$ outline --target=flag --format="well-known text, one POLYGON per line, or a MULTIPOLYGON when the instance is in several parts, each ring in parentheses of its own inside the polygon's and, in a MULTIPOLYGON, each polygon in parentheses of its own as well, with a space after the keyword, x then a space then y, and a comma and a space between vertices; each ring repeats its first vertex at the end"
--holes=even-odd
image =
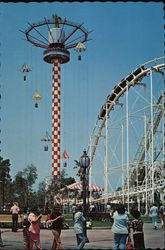
POLYGON ((66 151, 65 149, 62 155, 62 158, 66 159, 70 157, 68 155, 66 151))

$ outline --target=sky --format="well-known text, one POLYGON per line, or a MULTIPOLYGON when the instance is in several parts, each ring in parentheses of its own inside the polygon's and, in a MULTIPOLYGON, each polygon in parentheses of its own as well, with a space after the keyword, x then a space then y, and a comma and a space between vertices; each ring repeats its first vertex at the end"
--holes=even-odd
MULTIPOLYGON (((44 142, 41 141, 47 131, 51 136, 51 90, 52 66, 43 61, 43 49, 35 47, 31 44, 24 40, 25 36, 20 30, 24 31, 29 27, 28 23, 35 23, 41 21, 45 18, 49 19, 55 14, 70 21, 80 24, 83 22, 83 26, 89 31, 93 30, 89 35, 89 40, 85 45, 87 50, 82 53, 82 61, 77 60, 78 55, 72 48, 70 51, 70 62, 61 66, 61 155, 65 149, 69 155, 66 171, 68 175, 73 177, 78 181, 77 172, 79 170, 73 168, 75 164, 74 160, 78 160, 82 154, 84 149, 88 149, 89 139, 101 108, 107 96, 119 81, 139 65, 153 59, 163 56, 164 50, 164 36, 163 3, 159 2, 71 2, 43 2, 39 3, 35 2, 25 3, 21 2, 13 3, 0 2, 0 57, 1 69, 0 73, 1 97, 0 104, 1 108, 0 112, 1 120, 0 124, 1 134, 1 154, 4 159, 10 159, 11 165, 11 175, 13 179, 18 171, 22 171, 26 166, 32 164, 37 167, 38 175, 36 186, 48 176, 51 176, 51 146, 48 142, 49 151, 44 151, 44 142), (32 71, 27 74, 27 80, 24 82, 24 76, 20 69, 24 63, 28 64, 32 71), (37 89, 42 98, 38 103, 38 110, 34 106, 34 100, 31 99, 37 89)), ((95 183, 104 186, 103 178, 96 176, 95 183)), ((61 162, 61 170, 63 166, 63 159, 61 162)), ((104 167, 99 167, 102 171, 104 167)))

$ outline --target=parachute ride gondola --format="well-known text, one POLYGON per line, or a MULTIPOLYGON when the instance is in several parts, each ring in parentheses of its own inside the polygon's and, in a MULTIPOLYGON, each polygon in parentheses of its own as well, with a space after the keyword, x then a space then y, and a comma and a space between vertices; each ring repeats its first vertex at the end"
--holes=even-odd
MULTIPOLYGON (((45 136, 41 139, 41 141, 48 142, 50 142, 52 140, 51 137, 47 131, 46 132, 45 136)), ((47 142, 45 146, 44 144, 44 151, 48 151, 48 146, 47 142)))
POLYGON ((78 54, 79 52, 78 56, 78 60, 81 60, 81 52, 85 51, 86 49, 85 45, 83 43, 79 42, 74 49, 78 54))
POLYGON ((41 97, 38 91, 35 91, 34 95, 32 97, 33 100, 36 100, 35 104, 35 108, 38 108, 38 102, 37 101, 41 99, 41 97))
POLYGON ((26 81, 27 73, 29 73, 31 70, 29 66, 25 63, 24 63, 20 70, 23 74, 24 72, 24 81, 26 81))
POLYGON ((65 160, 69 159, 69 156, 66 150, 65 149, 61 157, 63 159, 64 159, 63 167, 67 167, 67 161, 65 160))

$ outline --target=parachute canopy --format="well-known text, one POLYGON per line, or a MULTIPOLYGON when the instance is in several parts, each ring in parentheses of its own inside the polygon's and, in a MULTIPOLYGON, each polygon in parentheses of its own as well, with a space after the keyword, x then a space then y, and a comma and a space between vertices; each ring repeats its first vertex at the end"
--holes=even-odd
POLYGON ((67 152, 66 151, 65 149, 64 151, 61 158, 67 159, 68 157, 69 159, 69 156, 67 152))
POLYGON ((74 49, 76 52, 81 52, 86 50, 86 48, 84 44, 80 42, 79 42, 74 49))
POLYGON ((51 137, 47 131, 46 132, 46 133, 42 139, 40 140, 43 141, 51 141, 51 137))
POLYGON ((41 98, 41 97, 38 91, 35 91, 34 95, 32 97, 33 100, 40 100, 41 98))
POLYGON ((31 70, 29 66, 25 63, 24 63, 20 70, 22 72, 30 72, 31 70))

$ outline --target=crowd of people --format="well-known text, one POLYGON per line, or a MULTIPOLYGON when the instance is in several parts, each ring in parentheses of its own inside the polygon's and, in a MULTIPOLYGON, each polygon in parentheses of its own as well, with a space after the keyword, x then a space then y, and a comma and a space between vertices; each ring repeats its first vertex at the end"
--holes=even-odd
MULTIPOLYGON (((122 249, 120 250, 129 249, 141 250, 145 249, 145 244, 143 226, 143 222, 140 211, 135 206, 130 212, 132 217, 131 220, 124 205, 119 203, 112 212, 110 204, 107 204, 106 212, 111 213, 113 223, 112 226, 112 231, 114 236, 113 241, 113 250, 122 249)), ((34 244, 36 247, 36 249, 41 250, 40 235, 40 222, 42 215, 35 206, 32 210, 25 209, 23 215, 23 238, 24 250, 32 250, 34 244)), ((54 204, 51 210, 49 208, 47 211, 46 227, 52 231, 53 237, 52 250, 62 250, 64 249, 63 245, 61 241, 61 230, 63 229, 64 217, 61 212, 61 208, 60 204, 54 204)), ((74 228, 77 244, 76 249, 82 249, 87 241, 87 238, 85 234, 86 220, 83 213, 83 209, 82 205, 78 205, 74 204, 73 214, 74 228)), ((165 227, 165 206, 161 203, 159 207, 153 204, 149 211, 149 216, 151 217, 153 229, 158 229, 158 217, 160 217, 162 229, 165 227)), ((14 203, 10 210, 12 214, 12 231, 17 233, 18 227, 18 217, 20 210, 17 202, 14 203)), ((0 250, 3 246, 3 243, 0 229, 0 250)))

